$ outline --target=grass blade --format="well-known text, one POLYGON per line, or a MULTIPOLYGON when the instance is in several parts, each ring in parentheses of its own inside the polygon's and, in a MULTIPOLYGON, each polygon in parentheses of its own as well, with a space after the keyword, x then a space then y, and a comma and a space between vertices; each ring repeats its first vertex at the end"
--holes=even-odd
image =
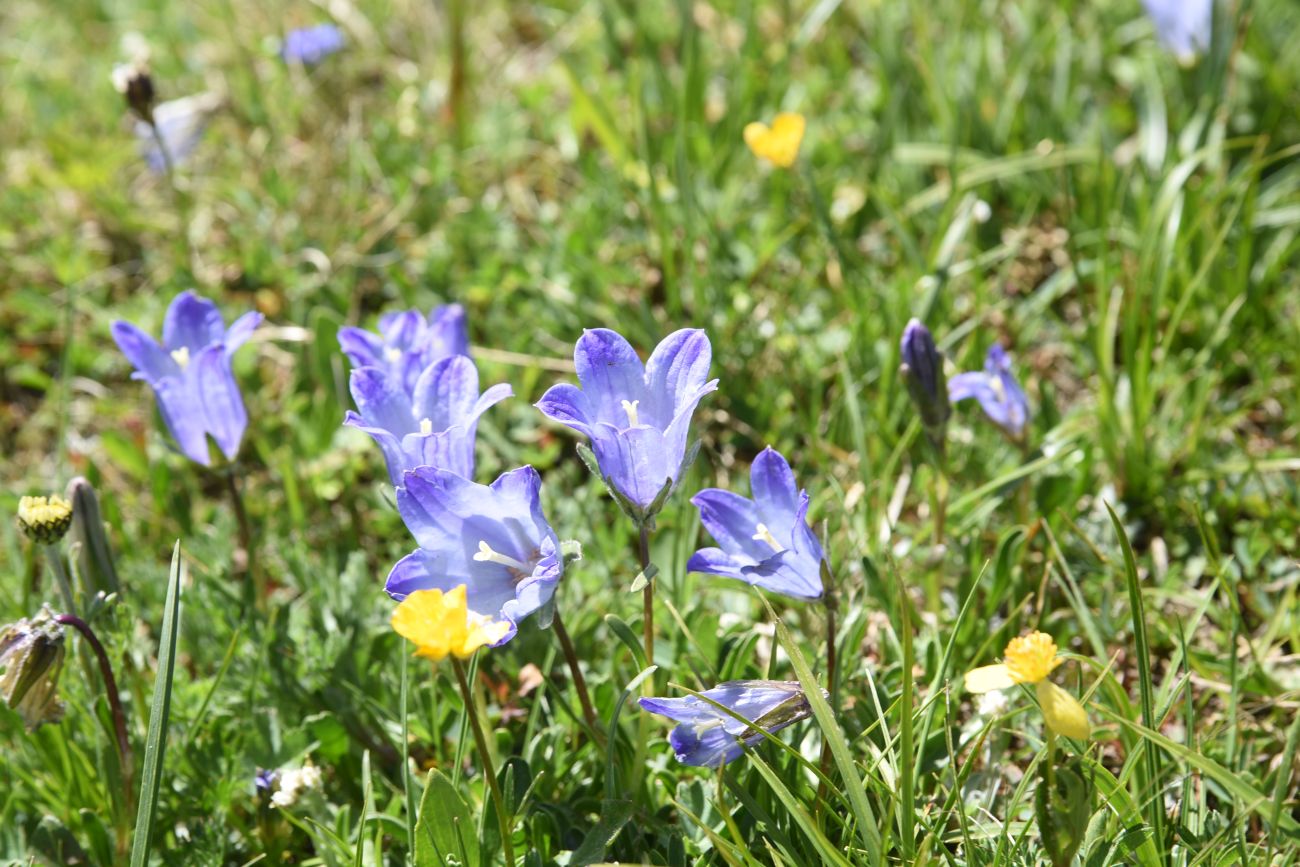
POLYGON ((181 549, 179 539, 174 546, 162 623, 156 675, 143 763, 142 784, 130 860, 131 867, 145 867, 148 861, 149 846, 158 797, 169 722, 173 679, 180 621, 181 586, 185 569, 180 557, 181 549))

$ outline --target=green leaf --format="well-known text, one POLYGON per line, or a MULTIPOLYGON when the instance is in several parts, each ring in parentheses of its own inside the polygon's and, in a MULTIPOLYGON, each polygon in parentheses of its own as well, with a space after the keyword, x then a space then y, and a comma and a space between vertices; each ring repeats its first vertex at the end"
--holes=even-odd
POLYGON ((475 824, 467 804, 455 787, 443 774, 435 770, 429 773, 420 805, 415 831, 414 859, 416 867, 444 867, 452 857, 469 867, 481 863, 475 824))
POLYGON ((658 574, 658 567, 651 562, 643 571, 639 572, 629 588, 629 593, 635 593, 644 589, 658 574))
POLYGON ((174 546, 162 623, 157 668, 144 756, 140 799, 130 858, 131 867, 145 867, 148 861, 149 848, 159 792, 168 731, 176 653, 180 622, 181 585, 186 570, 181 560, 180 540, 174 546))
POLYGON ((571 867, 587 867, 602 861, 607 847, 614 839, 633 814, 633 802, 626 800, 606 799, 602 801, 599 821, 586 836, 578 849, 574 851, 569 863, 571 867))
POLYGON ((758 594, 775 626, 780 643, 786 650, 815 717, 828 743, 847 792, 859 834, 867 853, 869 865, 881 864, 881 844, 877 821, 867 799, 862 779, 849 751, 842 731, 820 687, 798 646, 765 597, 758 594))

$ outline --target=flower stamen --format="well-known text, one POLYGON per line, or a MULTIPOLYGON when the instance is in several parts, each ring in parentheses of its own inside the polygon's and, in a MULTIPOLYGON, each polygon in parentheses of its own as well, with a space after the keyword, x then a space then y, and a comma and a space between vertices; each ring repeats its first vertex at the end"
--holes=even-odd
POLYGON ((190 353, 187 346, 183 346, 175 350, 171 351, 170 356, 182 370, 186 369, 190 361, 190 353))
POLYGON ((764 523, 758 523, 756 527, 756 532, 751 538, 754 540, 764 542, 770 546, 774 552, 779 553, 786 550, 775 537, 764 523))
POLYGON ((390 362, 395 363, 401 360, 402 356, 402 351, 394 347, 389 347, 385 349, 385 357, 390 362))
POLYGON ((431 435, 433 431, 431 419, 427 418, 423 418, 420 422, 420 434, 426 436, 431 435))
POLYGON ((1061 662, 1057 655, 1057 647, 1051 637, 1041 632, 1032 632, 1027 635, 1011 639, 1004 652, 1004 661, 1012 680, 1018 683, 1037 683, 1045 679, 1061 662))
POLYGON ((481 562, 490 562, 505 566, 520 573, 526 574, 529 570, 528 566, 522 562, 507 555, 497 552, 490 547, 486 541, 479 541, 479 551, 473 555, 473 560, 481 562))
POLYGON ((628 418, 630 427, 638 426, 639 422, 638 410, 639 400, 630 401, 626 400, 622 400, 621 405, 628 418))

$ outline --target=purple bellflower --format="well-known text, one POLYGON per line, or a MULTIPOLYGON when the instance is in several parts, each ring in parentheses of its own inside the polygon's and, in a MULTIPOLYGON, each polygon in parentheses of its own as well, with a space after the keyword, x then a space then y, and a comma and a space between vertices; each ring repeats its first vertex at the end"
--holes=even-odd
POLYGON ((399 383, 408 395, 413 396, 417 382, 426 369, 435 362, 451 356, 470 354, 467 322, 464 307, 454 304, 437 307, 426 316, 417 310, 386 314, 379 319, 380 333, 376 334, 357 327, 344 327, 337 332, 340 346, 355 368, 370 367, 379 368, 399 383))
POLYGON ((1182 60, 1188 60, 1209 48, 1211 38, 1214 0, 1142 0, 1162 43, 1182 60))
POLYGON ((183 454, 201 465, 210 466, 209 434, 229 461, 236 458, 247 423, 245 406, 231 367, 231 357, 259 325, 263 317, 255 311, 244 314, 227 329, 215 304, 187 290, 174 298, 164 318, 162 345, 136 326, 123 320, 112 323, 112 335, 124 354, 137 370, 132 376, 146 382, 154 391, 163 419, 183 454))
POLYGON ((680 698, 642 698, 638 700, 643 709, 669 718, 679 723, 670 733, 669 740, 679 762, 690 766, 717 767, 738 758, 747 747, 753 747, 766 739, 761 730, 774 733, 811 715, 811 711, 807 698, 798 682, 753 680, 726 682, 699 694, 715 703, 730 710, 749 723, 744 723, 702 698, 693 695, 680 698))
POLYGON ((140 153, 154 174, 163 174, 168 170, 168 160, 173 167, 185 164, 199 143, 211 116, 220 104, 220 99, 212 93, 203 93, 159 103, 152 108, 152 115, 157 135, 150 123, 144 120, 135 120, 134 133, 138 141, 140 153))
POLYGON ((315 65, 326 57, 339 51, 345 46, 345 38, 341 30, 333 24, 324 23, 309 27, 291 30, 286 34, 281 49, 281 57, 287 63, 299 63, 305 66, 315 65))
POLYGON ((704 489, 690 500, 699 508, 702 523, 720 546, 698 550, 687 563, 688 570, 735 578, 762 588, 800 599, 819 599, 823 591, 822 573, 824 556, 821 545, 807 523, 808 493, 797 489, 793 474, 785 458, 769 446, 751 464, 751 499, 720 489, 704 489))
POLYGON ((689 425, 693 412, 703 396, 717 389, 717 380, 707 380, 712 350, 706 333, 699 329, 681 329, 669 335, 659 344, 644 365, 625 338, 609 329, 587 329, 575 346, 574 357, 581 388, 567 383, 552 386, 536 405, 545 415, 590 438, 601 476, 629 510, 643 521, 677 482, 685 462, 689 425))
POLYGON ((399 602, 414 591, 436 589, 446 592, 465 584, 469 609, 510 622, 510 629, 496 645, 504 644, 516 634, 518 622, 550 601, 564 569, 559 540, 543 515, 540 503, 540 475, 529 465, 505 473, 489 486, 480 485, 447 471, 426 466, 407 472, 397 495, 399 511, 420 547, 393 566, 384 589, 399 602))
POLYGON ((900 346, 901 363, 900 372, 910 395, 921 417, 925 430, 937 447, 941 449, 947 422, 951 412, 942 357, 930 332, 923 323, 913 317, 905 327, 900 346))
POLYGON ((987 416, 1000 427, 1013 439, 1019 441, 1023 439, 1030 412, 1027 398, 1011 370, 1010 359, 1000 344, 993 344, 988 350, 984 371, 962 373, 952 377, 948 384, 949 397, 953 403, 974 397, 980 404, 987 416))
POLYGON ((347 411, 344 423, 368 433, 383 450, 392 482, 397 487, 402 486, 404 472, 423 466, 435 466, 472 480, 475 466, 474 453, 477 421, 487 409, 514 393, 508 384, 495 384, 480 395, 478 373, 473 361, 465 355, 454 355, 438 361, 426 368, 416 382, 413 395, 408 395, 399 382, 377 367, 365 367, 354 370, 351 376, 351 391, 360 412, 347 411))

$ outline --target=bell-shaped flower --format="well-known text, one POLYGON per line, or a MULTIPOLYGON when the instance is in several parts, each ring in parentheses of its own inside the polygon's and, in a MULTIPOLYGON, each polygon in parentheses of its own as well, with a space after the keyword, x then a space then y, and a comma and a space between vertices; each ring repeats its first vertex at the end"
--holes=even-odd
POLYGON ((900 344, 900 371, 908 391, 921 417, 925 430, 936 445, 942 444, 945 429, 951 410, 942 357, 937 348, 931 333, 922 322, 914 318, 906 325, 900 344))
POLYGON ((399 511, 420 547, 393 566, 384 589, 398 601, 417 591, 437 589, 447 593, 462 585, 466 587, 468 608, 486 617, 507 622, 509 628, 491 644, 500 646, 514 636, 518 622, 549 602, 562 575, 563 561, 559 540, 545 518, 540 505, 540 476, 530 465, 504 473, 490 486, 479 485, 447 470, 425 467, 408 472, 396 495, 399 511))
POLYGON ((822 574, 824 555, 821 545, 806 520, 809 503, 808 493, 797 489, 793 474, 785 458, 769 446, 751 464, 751 499, 720 489, 705 489, 696 494, 690 501, 699 508, 702 523, 721 547, 703 548, 691 556, 687 570, 732 577, 769 590, 800 599, 818 599, 823 593, 822 574))
POLYGON ((343 49, 346 43, 343 32, 333 24, 323 23, 309 27, 293 29, 286 34, 281 47, 281 57, 287 63, 297 63, 306 66, 314 66, 326 57, 343 49))
POLYGON ((1142 0, 1162 43, 1182 61, 1187 62, 1210 47, 1214 0, 1142 0))
POLYGON ((365 367, 354 370, 351 377, 351 392, 360 412, 347 411, 344 424, 359 428, 374 438, 384 452, 392 484, 401 487, 405 471, 424 466, 438 467, 468 478, 473 478, 476 430, 479 417, 490 407, 514 393, 508 384, 496 384, 480 395, 478 373, 473 361, 465 355, 451 355, 427 367, 417 380, 412 394, 408 395, 398 379, 378 367, 365 367))
POLYGON ((169 162, 172 167, 183 165, 191 156, 199 144, 212 116, 221 105, 221 97, 211 93, 200 93, 156 104, 151 110, 152 123, 141 118, 134 122, 133 129, 141 155, 155 175, 166 173, 169 162))
POLYGON ((717 767, 739 757, 747 747, 754 747, 765 739, 763 732, 774 733, 809 716, 811 711, 807 697, 798 682, 752 680, 726 682, 699 694, 678 698, 642 698, 638 700, 643 709, 670 718, 679 724, 670 731, 669 740, 679 762, 690 766, 717 767), (731 711, 736 717, 721 709, 718 705, 731 711))
POLYGON ((337 332, 340 346, 355 368, 374 367, 382 370, 399 383, 408 395, 413 395, 419 378, 430 365, 447 357, 470 354, 467 320, 463 306, 453 304, 435 308, 427 316, 416 310, 385 314, 379 319, 380 333, 376 334, 357 327, 344 327, 337 332))
POLYGON ((1053 670, 1064 661, 1058 656, 1057 647, 1052 638, 1044 633, 1035 631, 1011 640, 1005 649, 1003 663, 974 669, 967 673, 964 680, 967 691, 978 694, 1007 689, 1019 684, 1033 685, 1047 726, 1057 734, 1082 740, 1090 738, 1090 727, 1085 710, 1075 697, 1048 679, 1053 670))
POLYGON ((33 731, 44 724, 58 722, 64 714, 64 703, 58 698, 57 687, 65 656, 64 631, 52 609, 46 604, 35 617, 21 619, 0 629, 0 699, 21 716, 28 731, 33 731))
POLYGON ((717 380, 707 380, 711 359, 711 345, 703 329, 683 329, 670 334, 659 344, 644 365, 625 338, 609 329, 587 329, 576 344, 574 357, 581 388, 567 383, 551 387, 536 405, 547 416, 589 437, 601 473, 609 487, 628 502, 640 517, 648 517, 648 509, 677 483, 685 460, 689 427, 693 412, 704 395, 717 389, 717 380))
POLYGON ((229 461, 237 456, 247 424, 247 414, 231 365, 231 357, 263 320, 260 313, 248 312, 227 329, 216 304, 187 290, 174 298, 164 318, 162 344, 131 323, 119 320, 112 325, 112 335, 123 353, 136 369, 133 378, 145 381, 154 391, 164 421, 184 455, 200 464, 210 466, 209 434, 229 461))
POLYGON ((957 374, 948 381, 948 394, 953 404, 972 397, 977 400, 988 417, 999 426, 1014 440, 1022 440, 1030 414, 1027 397, 1017 381, 1011 369, 1010 359, 1000 344, 993 344, 988 350, 984 370, 957 374))

